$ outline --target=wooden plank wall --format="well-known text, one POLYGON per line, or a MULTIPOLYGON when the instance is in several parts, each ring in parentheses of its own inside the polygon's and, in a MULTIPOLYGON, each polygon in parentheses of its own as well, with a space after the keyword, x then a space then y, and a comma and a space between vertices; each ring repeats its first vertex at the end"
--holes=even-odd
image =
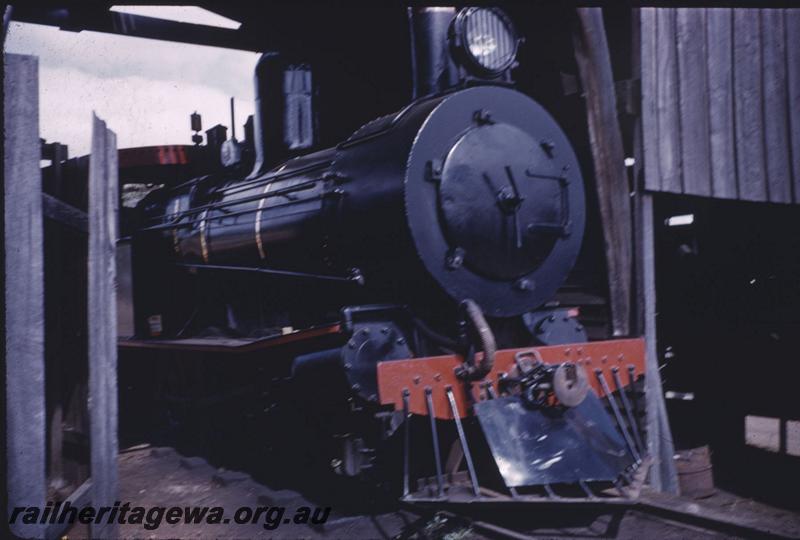
MULTIPOLYGON (((43 227, 40 158, 38 95, 38 58, 31 56, 4 54, 4 149, 5 306, 6 402, 6 470, 0 473, 6 476, 8 507, 25 506, 43 507, 46 499, 45 454, 46 443, 45 406, 43 227)), ((22 524, 19 516, 9 530, 18 537, 43 537, 44 524, 22 524)))
POLYGON ((641 8, 642 94, 642 122, 645 159, 645 189, 650 190, 721 198, 782 203, 800 203, 800 9, 702 8, 641 8))

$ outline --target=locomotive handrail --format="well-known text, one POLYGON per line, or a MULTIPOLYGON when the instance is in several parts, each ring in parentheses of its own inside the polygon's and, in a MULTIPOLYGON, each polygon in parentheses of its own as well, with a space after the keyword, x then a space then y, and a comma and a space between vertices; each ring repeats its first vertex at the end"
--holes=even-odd
POLYGON ((317 185, 321 178, 315 178, 297 184, 276 190, 251 196, 233 200, 220 202, 214 202, 191 208, 179 213, 169 214, 176 221, 188 216, 201 213, 206 210, 214 210, 260 200, 261 199, 282 196, 299 191, 311 189, 317 185))
POLYGON ((355 319, 365 314, 388 313, 402 313, 407 311, 407 306, 395 304, 368 304, 370 305, 351 306, 347 306, 341 309, 342 323, 342 329, 346 332, 353 332, 355 319))
POLYGON ((360 284, 357 278, 349 276, 340 276, 281 270, 265 268, 207 264, 175 263, 179 267, 206 270, 234 271, 260 273, 264 274, 296 278, 301 278, 322 280, 342 282, 360 284))
POLYGON ((326 169, 332 165, 333 161, 319 162, 295 169, 286 170, 282 169, 271 176, 267 175, 248 181, 238 182, 234 182, 218 190, 219 193, 230 195, 257 188, 270 183, 274 183, 297 175, 310 173, 318 169, 326 169))

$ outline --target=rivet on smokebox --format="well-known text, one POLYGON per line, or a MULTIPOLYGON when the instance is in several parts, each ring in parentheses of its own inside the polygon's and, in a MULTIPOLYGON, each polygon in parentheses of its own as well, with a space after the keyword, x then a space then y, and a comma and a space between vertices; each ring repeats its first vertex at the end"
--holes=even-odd
POLYGON ((455 270, 459 268, 463 265, 465 253, 463 249, 459 247, 455 247, 448 251, 445 260, 445 264, 447 268, 451 270, 455 270))
POLYGON ((429 182, 436 182, 440 181, 442 177, 443 165, 443 161, 438 159, 434 159, 427 162, 426 167, 426 176, 429 182))
POLYGON ((531 280, 522 278, 516 281, 513 287, 518 291, 522 292, 529 291, 533 289, 533 283, 531 280))

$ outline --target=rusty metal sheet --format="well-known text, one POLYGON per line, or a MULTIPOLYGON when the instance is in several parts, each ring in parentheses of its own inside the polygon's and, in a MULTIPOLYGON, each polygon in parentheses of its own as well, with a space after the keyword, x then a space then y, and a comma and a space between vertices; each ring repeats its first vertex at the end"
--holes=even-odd
MULTIPOLYGON (((456 376, 454 371, 462 362, 462 357, 455 355, 442 356, 380 362, 377 371, 380 402, 386 405, 393 404, 397 410, 402 409, 402 395, 404 388, 409 390, 409 409, 412 414, 427 415, 425 388, 429 386, 432 390, 435 417, 442 419, 453 419, 445 391, 448 386, 452 386, 460 416, 471 414, 472 405, 484 399, 480 384, 473 384, 472 396, 468 396, 463 383, 456 376)), ((491 383, 496 391, 499 374, 510 372, 514 365, 514 357, 517 352, 536 350, 544 362, 552 364, 571 361, 585 367, 590 385, 599 397, 605 394, 594 376, 594 369, 602 369, 607 381, 613 380, 611 368, 617 366, 623 374, 622 381, 627 384, 627 367, 632 364, 637 378, 645 372, 645 346, 642 338, 502 350, 496 352, 494 368, 484 380, 491 383)))
POLYGON ((142 147, 119 149, 119 168, 165 165, 184 165, 190 163, 197 152, 193 146, 187 145, 164 145, 158 146, 142 147))

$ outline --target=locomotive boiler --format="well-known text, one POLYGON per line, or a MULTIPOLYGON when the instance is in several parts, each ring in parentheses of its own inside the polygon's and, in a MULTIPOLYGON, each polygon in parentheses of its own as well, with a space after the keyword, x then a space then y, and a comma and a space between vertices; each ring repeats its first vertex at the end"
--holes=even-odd
POLYGON ((268 172, 206 186, 201 181, 168 194, 156 209, 166 254, 181 264, 232 270, 290 272, 323 280, 351 280, 379 292, 394 287, 405 293, 430 281, 454 301, 472 297, 490 317, 514 317, 533 310, 551 298, 571 268, 580 247, 584 224, 583 184, 577 160, 564 134, 541 106, 519 92, 500 86, 479 86, 417 101, 400 111, 367 124, 340 145, 291 160, 268 172))
POLYGON ((464 489, 478 497, 485 483, 509 490, 578 486, 627 484, 645 456, 630 390, 644 370, 640 341, 587 342, 584 330, 569 307, 548 305, 574 265, 585 232, 585 195, 580 166, 567 136, 543 107, 515 88, 511 77, 519 41, 510 18, 497 8, 419 8, 412 15, 416 97, 406 107, 365 124, 333 148, 315 149, 311 69, 276 53, 264 54, 256 69, 255 153, 252 169, 244 169, 235 139, 223 146, 223 168, 189 182, 152 193, 140 205, 140 222, 134 236, 134 264, 141 283, 165 276, 192 292, 174 307, 163 295, 141 299, 137 308, 139 332, 160 340, 231 333, 268 340, 277 327, 277 335, 334 325, 342 341, 326 348, 312 347, 292 359, 289 373, 271 389, 275 406, 289 415, 326 418, 316 449, 338 474, 357 475, 376 470, 402 472, 403 496, 440 498, 458 492, 451 473, 446 486, 442 450, 451 447, 452 473, 464 466, 464 489), (409 457, 423 436, 432 458, 409 457))

